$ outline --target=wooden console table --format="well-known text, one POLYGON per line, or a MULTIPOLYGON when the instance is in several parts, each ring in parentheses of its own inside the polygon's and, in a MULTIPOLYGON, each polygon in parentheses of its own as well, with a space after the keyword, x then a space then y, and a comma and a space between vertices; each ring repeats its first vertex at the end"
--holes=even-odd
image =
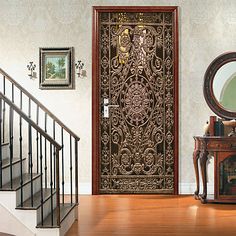
POLYGON ((196 190, 194 193, 195 199, 199 199, 202 203, 213 202, 225 202, 236 203, 236 194, 220 194, 219 187, 220 189, 220 174, 219 176, 220 168, 220 163, 226 159, 232 156, 236 156, 236 137, 220 136, 194 136, 195 144, 193 155, 193 161, 195 170, 196 180, 196 190), (206 166, 208 158, 210 152, 214 158, 214 196, 210 198, 207 194, 207 166, 206 166), (199 194, 199 163, 200 161, 200 166, 202 178, 203 192, 202 194, 199 194))

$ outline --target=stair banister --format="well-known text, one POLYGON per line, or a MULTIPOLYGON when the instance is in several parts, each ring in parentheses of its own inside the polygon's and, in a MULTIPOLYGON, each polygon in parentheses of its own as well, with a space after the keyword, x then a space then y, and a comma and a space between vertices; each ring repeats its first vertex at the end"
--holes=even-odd
MULTIPOLYGON (((70 129, 58 118, 50 111, 29 92, 24 88, 9 75, 5 71, 0 68, 0 75, 2 75, 2 90, 3 94, 7 96, 13 103, 18 101, 14 97, 19 90, 19 98, 20 103, 19 107, 23 110, 22 103, 22 95, 28 99, 28 117, 32 120, 43 129, 45 133, 50 132, 51 137, 57 141, 61 145, 62 149, 60 153, 60 160, 62 172, 61 180, 61 186, 60 190, 63 196, 63 203, 64 201, 64 195, 66 187, 68 188, 67 191, 68 193, 70 190, 71 200, 73 192, 75 195, 75 200, 78 205, 78 143, 80 139, 74 132, 70 129), (64 172, 69 170, 64 167, 64 163, 70 164, 69 177, 70 175, 70 185, 65 186, 64 172), (71 141, 67 142, 65 145, 61 142, 64 142, 63 136, 70 136, 67 138, 73 138, 73 145, 70 145, 71 141), (31 113, 32 104, 36 105, 36 109, 35 113, 37 118, 35 120, 31 113), (44 115, 44 119, 43 124, 39 124, 39 110, 42 111, 42 115, 44 115), (53 121, 51 128, 53 129, 48 131, 48 118, 49 118, 53 121), (6 89, 6 85, 10 85, 9 94, 6 94, 8 89, 6 89), (74 165, 72 165, 72 156, 74 157, 73 161, 74 165), (74 185, 72 192, 72 181, 74 185), (56 130, 60 130, 57 134, 56 130), (67 150, 67 154, 66 154, 64 150, 67 150), (17 92, 15 91, 17 88, 17 92), (73 148, 73 150, 69 149, 73 148)), ((2 136, 3 141, 5 137, 4 122, 5 124, 5 103, 3 103, 3 108, 2 121, 3 125, 2 136)), ((36 137, 37 146, 39 143, 39 137, 36 137)), ((30 133, 30 125, 29 127, 29 135, 30 133)), ((38 155, 38 150, 37 151, 37 157, 38 155)))
POLYGON ((28 97, 33 101, 46 113, 62 127, 69 133, 78 141, 81 139, 71 130, 58 118, 50 111, 40 102, 31 94, 18 83, 9 75, 6 72, 0 68, 0 73, 13 84, 28 97))
MULTIPOLYGON (((60 218, 60 174, 59 167, 60 163, 59 158, 59 152, 62 148, 63 147, 59 144, 52 138, 41 128, 33 121, 19 108, 9 99, 2 93, 0 91, 0 114, 2 110, 2 101, 4 101, 10 108, 11 112, 15 111, 19 116, 23 119, 40 134, 41 141, 43 136, 49 143, 50 141, 50 147, 52 144, 55 148, 56 169, 56 181, 55 185, 56 189, 56 209, 57 215, 56 220, 57 226, 60 226, 61 219, 60 218)), ((0 170, 1 171, 0 176, 2 182, 2 170, 0 170)), ((2 154, 0 150, 0 158, 2 158, 2 154)), ((32 177, 32 167, 30 171, 30 173, 32 177)), ((41 206, 42 211, 43 213, 43 206, 41 206)), ((0 183, 0 187, 2 187, 2 183, 0 183)), ((2 114, 1 113, 0 119, 2 118, 2 114)), ((11 183, 11 189, 12 187, 12 181, 11 183)), ((11 177, 11 182, 12 180, 12 175, 11 177)), ((52 190, 52 185, 51 187, 51 192, 52 190)), ((31 190, 32 192, 32 188, 31 186, 31 190)), ((0 136, 1 138, 1 133, 0 136)))
POLYGON ((17 209, 31 209, 37 207, 37 228, 56 227, 60 227, 61 223, 70 212, 77 208, 78 204, 78 143, 80 138, 40 102, 29 92, 4 71, 0 68, 0 144, 9 147, 10 157, 5 152, 2 156, 2 148, 0 151, 0 184, 1 191, 18 191, 17 205, 17 209), (3 174, 8 177, 4 179, 3 174), (17 170, 20 170, 19 174, 17 170))
POLYGON ((13 103, 4 95, 0 91, 0 99, 2 99, 14 110, 28 123, 33 127, 45 138, 51 143, 59 150, 61 150, 62 146, 59 144, 52 138, 41 128, 34 122, 13 103))

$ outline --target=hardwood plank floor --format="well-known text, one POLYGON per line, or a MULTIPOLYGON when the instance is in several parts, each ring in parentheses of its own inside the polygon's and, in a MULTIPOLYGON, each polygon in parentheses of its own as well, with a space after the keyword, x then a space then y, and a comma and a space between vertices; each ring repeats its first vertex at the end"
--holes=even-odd
POLYGON ((95 196, 80 196, 80 203, 78 215, 78 221, 76 221, 66 235, 67 236, 124 236, 180 236, 232 236, 236 235, 236 205, 230 204, 202 204, 191 196, 185 196, 141 195, 99 195, 95 196))

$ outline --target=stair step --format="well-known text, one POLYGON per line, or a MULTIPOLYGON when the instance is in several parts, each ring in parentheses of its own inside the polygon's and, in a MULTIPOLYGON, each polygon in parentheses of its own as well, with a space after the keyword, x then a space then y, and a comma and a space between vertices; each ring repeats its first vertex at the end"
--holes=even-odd
MULTIPOLYGON (((19 205, 15 208, 17 209, 24 210, 31 209, 29 210, 34 209, 34 210, 38 209, 41 205, 41 191, 39 191, 33 195, 33 207, 31 201, 31 197, 24 201, 21 207, 21 205, 19 205)), ((51 195, 51 189, 49 188, 45 189, 44 187, 43 192, 43 203, 44 203, 52 196, 56 193, 56 190, 53 189, 51 195)))
MULTIPOLYGON (((10 166, 10 162, 9 158, 7 159, 2 160, 2 169, 6 168, 10 166)), ((19 163, 21 160, 22 159, 17 158, 13 158, 12 161, 12 165, 19 163)), ((22 161, 23 161, 27 158, 23 158, 22 161)))
MULTIPOLYGON (((53 214, 53 224, 52 222, 52 218, 50 213, 44 220, 42 225, 42 222, 37 225, 36 228, 55 228, 59 227, 57 225, 57 209, 54 209, 53 214)), ((63 204, 60 204, 60 213, 61 223, 65 218, 76 205, 75 203, 71 204, 72 203, 67 203, 63 204)))
POLYGON ((9 145, 9 142, 5 142, 1 144, 1 146, 5 146, 9 145))
MULTIPOLYGON (((21 184, 20 183, 21 181, 21 177, 17 177, 12 180, 12 189, 11 186, 11 182, 9 182, 3 185, 1 189, 0 187, 0 191, 15 191, 21 188, 21 184)), ((22 175, 23 182, 23 186, 29 183, 30 183, 31 179, 31 174, 27 174, 27 173, 22 175)), ((34 180, 38 178, 39 176, 40 178, 40 174, 33 173, 32 180, 34 180)))

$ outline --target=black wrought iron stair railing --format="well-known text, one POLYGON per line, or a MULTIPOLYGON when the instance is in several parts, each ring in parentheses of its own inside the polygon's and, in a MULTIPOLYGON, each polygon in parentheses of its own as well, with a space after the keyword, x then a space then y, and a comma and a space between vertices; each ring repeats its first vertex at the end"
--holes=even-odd
POLYGON ((16 147, 19 147, 19 156, 22 156, 23 149, 26 145, 22 135, 23 131, 27 130, 27 135, 28 142, 27 146, 28 164, 28 173, 32 172, 32 167, 38 174, 41 170, 40 162, 43 155, 44 160, 43 167, 45 174, 42 176, 45 189, 52 183, 49 178, 53 178, 53 183, 57 183, 55 177, 60 175, 59 183, 60 197, 60 203, 63 204, 78 205, 78 143, 80 138, 72 131, 59 119, 51 112, 30 93, 12 78, 4 71, 0 68, 0 90, 3 97, 1 107, 2 111, 1 118, 1 124, 2 130, 0 139, 3 143, 7 141, 9 142, 10 155, 13 157, 16 147), (9 105, 9 101, 20 112, 26 114, 27 118, 39 127, 50 137, 61 146, 58 160, 60 165, 59 174, 55 173, 55 169, 50 170, 51 166, 56 165, 56 150, 55 145, 51 145, 44 136, 39 133, 32 130, 33 126, 28 122, 28 125, 23 125, 21 115, 19 118, 19 127, 18 131, 12 128, 15 124, 14 113, 9 105), (19 135, 19 139, 17 145, 16 144, 15 134, 19 135))
POLYGON ((52 215, 56 208, 56 222, 51 221, 52 225, 60 226, 61 219, 60 214, 60 188, 59 184, 60 178, 59 167, 60 169, 59 152, 62 147, 42 129, 5 96, 0 91, 0 147, 2 147, 2 139, 1 135, 3 126, 2 127, 3 118, 3 102, 6 108, 9 108, 9 141, 10 156, 6 158, 2 154, 2 148, 0 148, 0 161, 1 165, 0 172, 0 190, 20 190, 20 198, 19 207, 24 207, 24 203, 25 197, 24 198, 25 191, 24 187, 29 183, 29 193, 27 194, 30 200, 30 206, 34 207, 34 201, 35 189, 38 189, 41 193, 40 206, 40 221, 43 225, 45 212, 44 212, 45 208, 43 204, 45 203, 43 194, 45 189, 49 189, 50 195, 50 211, 46 211, 48 215, 52 215), (34 164, 32 149, 32 134, 28 139, 26 143, 30 152, 28 153, 29 157, 28 161, 30 168, 24 168, 23 165, 24 155, 23 138, 22 125, 26 125, 30 126, 31 134, 34 131, 40 136, 40 157, 34 168, 34 164), (45 157, 42 150, 42 141, 43 137, 50 146, 50 159, 49 163, 50 169, 50 187, 48 188, 43 180, 43 176, 45 176, 47 172, 47 168, 42 169, 49 164, 45 164, 45 157), (13 160, 16 155, 20 155, 19 159, 20 167, 19 176, 13 176, 13 160), (9 177, 4 176, 10 181, 3 183, 3 157, 8 163, 9 170, 9 177), (13 140, 14 142, 13 130, 19 134, 19 139, 20 143, 17 154, 17 150, 12 148, 14 147, 13 140), (52 161, 53 157, 52 152, 53 147, 55 151, 55 165, 52 161), (34 182, 38 177, 40 180, 40 185, 38 186, 34 182), (20 120, 18 125, 14 122, 14 118, 20 120), (56 199, 53 198, 54 193, 56 193, 56 199))

